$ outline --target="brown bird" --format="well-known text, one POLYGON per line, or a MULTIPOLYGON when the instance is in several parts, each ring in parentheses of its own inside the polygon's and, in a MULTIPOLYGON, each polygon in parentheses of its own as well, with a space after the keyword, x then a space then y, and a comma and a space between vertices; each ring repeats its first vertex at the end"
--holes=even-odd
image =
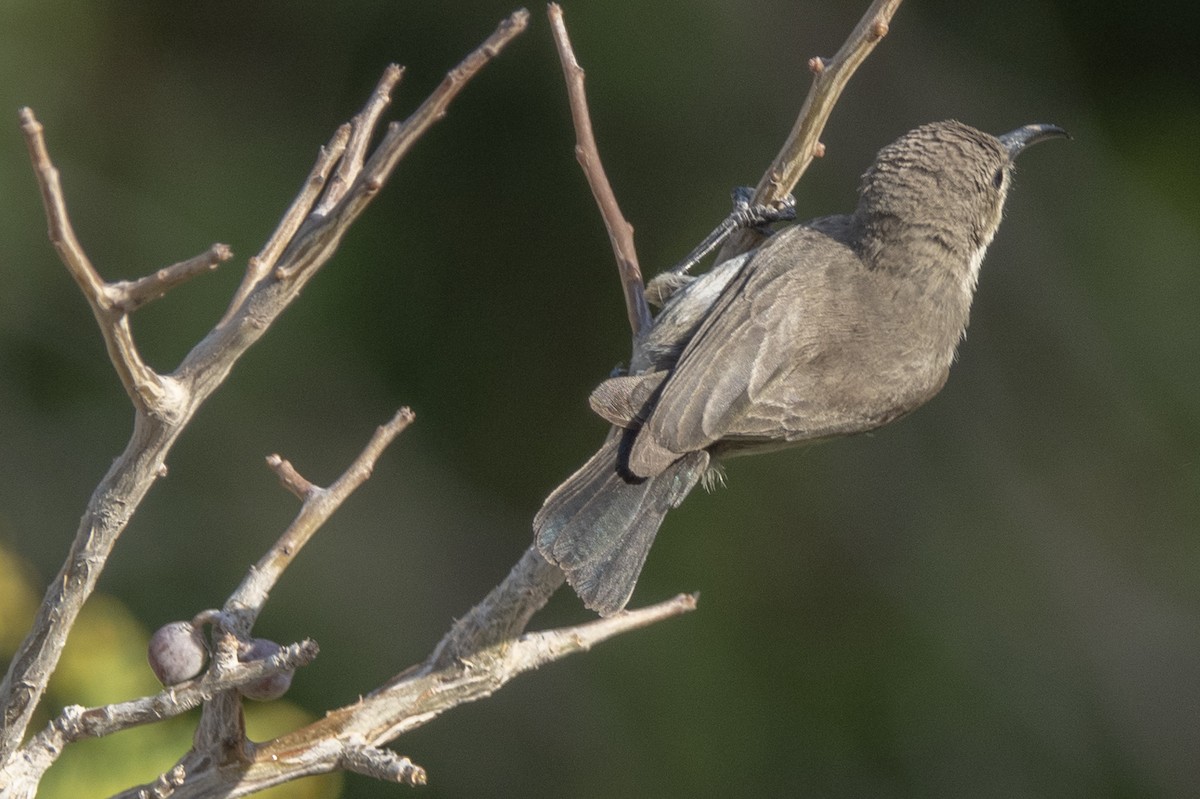
POLYGON ((852 214, 824 217, 783 229, 750 253, 723 262, 696 279, 671 273, 649 286, 670 292, 647 337, 639 343, 629 374, 604 381, 590 396, 592 409, 615 426, 601 449, 548 497, 534 521, 535 541, 544 558, 560 567, 586 606, 606 616, 622 609, 628 601, 661 521, 723 457, 800 445, 876 429, 919 408, 942 388, 967 325, 982 260, 1000 222, 1016 156, 1030 144, 1067 134, 1055 125, 1029 125, 997 137, 952 120, 920 126, 881 150, 863 178, 858 206, 852 214))

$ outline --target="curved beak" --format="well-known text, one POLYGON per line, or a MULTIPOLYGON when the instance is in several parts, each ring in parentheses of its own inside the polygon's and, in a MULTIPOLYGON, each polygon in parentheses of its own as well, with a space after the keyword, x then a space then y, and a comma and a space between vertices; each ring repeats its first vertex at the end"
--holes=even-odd
POLYGON ((1053 138, 1071 138, 1070 134, 1059 126, 1051 124, 1030 124, 999 136, 998 139, 1008 152, 1010 161, 1014 159, 1027 147, 1033 144, 1053 138))

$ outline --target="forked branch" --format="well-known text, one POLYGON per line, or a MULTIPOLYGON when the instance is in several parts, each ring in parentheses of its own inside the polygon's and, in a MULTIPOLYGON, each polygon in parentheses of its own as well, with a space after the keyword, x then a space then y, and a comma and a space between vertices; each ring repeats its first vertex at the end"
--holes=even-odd
MULTIPOLYGON (((170 390, 165 380, 146 365, 137 349, 129 326, 127 312, 130 284, 108 284, 99 275, 76 236, 69 217, 58 171, 50 159, 44 136, 44 129, 30 108, 21 108, 19 117, 41 193, 52 244, 89 304, 99 326, 111 360, 122 384, 139 413, 156 414, 163 411, 163 401, 169 401, 170 390)), ((149 299, 162 294, 171 286, 198 272, 194 258, 187 266, 175 265, 135 282, 134 296, 149 299)), ((217 244, 210 251, 212 257, 201 261, 205 266, 230 258, 228 247, 217 244)), ((0 738, 0 756, 5 752, 4 741, 0 738)))
POLYGON ((585 73, 575 56, 566 28, 561 7, 556 3, 549 3, 548 13, 566 84, 568 99, 577 140, 575 153, 591 189, 608 232, 623 290, 629 323, 635 342, 649 330, 652 320, 645 296, 644 280, 639 265, 633 238, 634 229, 622 213, 603 166, 593 132, 584 85, 585 73))
MULTIPOLYGON (((17 750, 84 601, 91 594, 119 536, 154 481, 165 472, 165 460, 176 439, 205 400, 221 384, 241 355, 261 336, 335 250, 346 229, 381 188, 398 161, 439 117, 467 82, 526 27, 528 14, 521 10, 510 17, 440 85, 404 124, 395 123, 364 165, 363 152, 400 72, 390 67, 361 115, 338 132, 322 152, 307 182, 260 257, 251 262, 242 285, 221 322, 191 350, 173 374, 159 374, 146 365, 137 350, 128 321, 129 312, 228 255, 219 245, 204 255, 130 283, 105 283, 87 256, 71 225, 58 173, 49 156, 40 123, 28 108, 20 116, 45 206, 51 241, 93 310, 117 372, 136 409, 131 440, 94 491, 62 569, 49 586, 28 636, 18 648, 0 687, 0 782, 15 788, 6 770, 18 761, 29 762, 17 750), (340 164, 335 181, 328 178, 340 164)), ((31 796, 38 778, 25 773, 21 787, 31 796)))
MULTIPOLYGON (((888 34, 891 20, 903 0, 874 0, 843 45, 831 59, 813 57, 808 63, 813 76, 812 84, 792 129, 780 151, 757 185, 751 202, 756 205, 769 205, 785 198, 793 189, 814 158, 823 155, 825 150, 820 138, 833 109, 850 79, 874 48, 888 34)), ((732 236, 717 256, 718 263, 752 249, 762 238, 754 229, 743 229, 732 236)))
MULTIPOLYGON (((204 710, 192 750, 153 783, 131 789, 120 796, 237 797, 308 775, 344 769, 411 786, 425 783, 425 771, 410 760, 381 747, 457 705, 487 697, 516 676, 615 636, 693 610, 696 596, 681 595, 662 603, 565 628, 524 634, 528 622, 563 582, 563 574, 530 546, 498 586, 456 622, 423 663, 410 667, 355 703, 329 712, 323 719, 257 746, 245 738, 237 689, 263 677, 307 664, 318 652, 311 640, 285 647, 269 658, 241 664, 238 651, 284 570, 325 521, 368 476, 384 449, 413 419, 405 408, 379 430, 342 476, 328 487, 315 486, 285 459, 273 455, 267 462, 285 487, 302 501, 296 518, 220 609, 197 616, 212 627, 216 652, 207 673, 154 696, 99 708, 68 708, 22 746, 26 730, 82 604, 92 590, 121 532, 154 480, 163 473, 166 455, 197 409, 335 250, 346 230, 381 188, 415 141, 441 116, 464 85, 526 27, 529 14, 518 10, 456 68, 405 122, 391 124, 373 152, 369 144, 403 71, 390 65, 360 113, 334 133, 269 241, 249 263, 222 319, 171 374, 158 374, 141 360, 129 329, 128 316, 149 301, 231 256, 223 245, 137 280, 106 283, 88 258, 71 227, 58 174, 49 157, 41 125, 27 108, 20 116, 46 210, 51 241, 92 308, 118 375, 136 410, 134 435, 92 496, 63 569, 49 587, 30 634, 19 649, 0 688, 0 785, 13 797, 32 797, 42 775, 67 743, 166 718, 203 703, 204 710)), ((756 190, 755 201, 764 204, 786 196, 819 147, 818 137, 848 78, 883 35, 900 0, 877 0, 833 60, 810 62, 816 78, 790 138, 756 190)), ((601 164, 584 93, 584 75, 572 51, 560 8, 552 3, 548 11, 566 82, 577 139, 576 153, 601 210, 617 260, 635 343, 652 325, 629 223, 624 218, 601 164)))

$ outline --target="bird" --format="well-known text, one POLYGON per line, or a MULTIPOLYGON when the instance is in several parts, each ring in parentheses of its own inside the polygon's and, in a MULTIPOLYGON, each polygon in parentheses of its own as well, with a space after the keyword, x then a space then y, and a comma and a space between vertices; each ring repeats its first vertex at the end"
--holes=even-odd
POLYGON ((905 416, 932 399, 944 385, 966 330, 984 256, 1000 224, 1017 156, 1032 144, 1069 134, 1054 124, 1030 124, 997 137, 952 119, 919 126, 881 149, 862 178, 856 210, 783 227, 749 253, 721 262, 696 278, 675 269, 650 282, 647 295, 660 294, 662 306, 648 333, 638 340, 628 373, 607 378, 588 397, 592 410, 613 426, 598 452, 548 496, 533 521, 536 548, 548 562, 559 567, 586 607, 606 617, 626 607, 664 516, 700 482, 721 479, 720 463, 729 457, 805 445, 874 430, 905 416))

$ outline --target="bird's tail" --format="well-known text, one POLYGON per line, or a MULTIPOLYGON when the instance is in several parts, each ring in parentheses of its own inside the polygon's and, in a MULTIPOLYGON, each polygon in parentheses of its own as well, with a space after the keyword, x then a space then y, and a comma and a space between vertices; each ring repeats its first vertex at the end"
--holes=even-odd
POLYGON ((536 545, 543 556, 564 571, 566 578, 588 608, 608 616, 623 609, 630 597, 658 529, 667 511, 678 506, 705 473, 709 462, 708 452, 690 452, 653 477, 636 478, 620 466, 636 431, 615 428, 597 453, 548 497, 533 521, 536 545))

